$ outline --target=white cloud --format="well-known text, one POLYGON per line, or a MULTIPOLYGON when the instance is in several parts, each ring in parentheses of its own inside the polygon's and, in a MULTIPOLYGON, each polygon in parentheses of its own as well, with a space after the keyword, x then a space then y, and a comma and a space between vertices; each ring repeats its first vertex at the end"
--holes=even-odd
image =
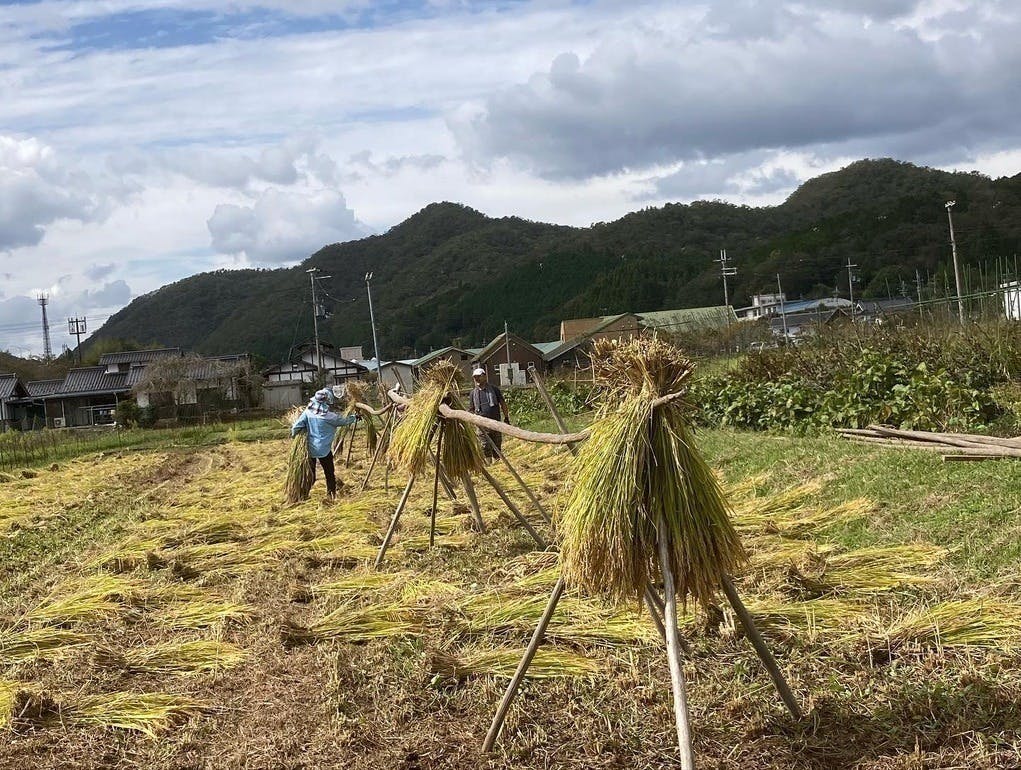
POLYGON ((356 219, 353 211, 347 205, 343 195, 335 190, 323 190, 311 192, 288 192, 275 188, 264 191, 252 205, 219 204, 207 223, 214 248, 221 253, 239 255, 254 263, 282 263, 299 261, 325 244, 355 239, 368 234, 368 229, 356 219))
POLYGON ((35 138, 20 139, 16 137, 0 135, 0 251, 38 244, 44 235, 46 226, 58 220, 67 219, 88 222, 105 217, 110 202, 107 192, 93 182, 87 175, 62 165, 52 149, 35 138))
POLYGON ((200 270, 300 260, 326 243, 388 228, 436 199, 462 201, 487 213, 574 224, 613 219, 639 206, 704 195, 748 203, 777 202, 799 181, 857 157, 888 155, 945 167, 974 167, 991 174, 1018 173, 1021 152, 1019 10, 1014 0, 712 0, 531 0, 500 4, 451 0, 406 4, 319 0, 109 0, 43 0, 6 6, 0 33, 0 113, 8 144, 0 162, 0 269, 6 294, 33 325, 39 312, 31 295, 40 263, 67 279, 59 290, 81 300, 117 279, 141 293, 200 270), (179 11, 208 11, 219 26, 186 45, 151 46, 129 38, 120 24, 108 43, 91 35, 117 14, 132 13, 172 26, 179 11), (338 12, 357 24, 336 24, 338 12), (89 42, 79 46, 84 21, 89 42))

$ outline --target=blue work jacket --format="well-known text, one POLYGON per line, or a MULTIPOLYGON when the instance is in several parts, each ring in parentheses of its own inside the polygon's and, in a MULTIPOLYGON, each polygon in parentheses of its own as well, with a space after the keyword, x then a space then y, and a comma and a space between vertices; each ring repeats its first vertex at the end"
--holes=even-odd
POLYGON ((303 431, 307 433, 311 458, 320 458, 325 457, 331 453, 336 428, 353 424, 356 420, 356 416, 345 416, 329 411, 319 415, 307 408, 292 426, 291 433, 292 437, 303 431))

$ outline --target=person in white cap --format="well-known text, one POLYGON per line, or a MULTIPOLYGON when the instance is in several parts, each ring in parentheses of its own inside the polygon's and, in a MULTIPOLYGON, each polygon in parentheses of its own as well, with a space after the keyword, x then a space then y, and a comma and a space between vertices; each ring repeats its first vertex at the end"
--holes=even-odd
MULTIPOLYGON (((501 420, 501 411, 504 422, 510 424, 509 410, 503 395, 499 388, 489 383, 485 369, 480 367, 475 369, 472 374, 475 385, 469 396, 468 410, 475 414, 495 420, 501 420)), ((502 446, 502 434, 496 431, 480 430, 484 451, 486 458, 492 460, 497 458, 502 446)))
POLYGON ((302 432, 306 433, 309 447, 309 457, 313 484, 315 480, 317 460, 322 467, 327 487, 327 500, 334 500, 338 485, 335 473, 332 445, 335 433, 339 427, 351 425, 358 419, 357 415, 344 416, 331 409, 335 402, 334 392, 329 388, 324 388, 316 392, 301 415, 293 424, 291 430, 292 437, 302 432))

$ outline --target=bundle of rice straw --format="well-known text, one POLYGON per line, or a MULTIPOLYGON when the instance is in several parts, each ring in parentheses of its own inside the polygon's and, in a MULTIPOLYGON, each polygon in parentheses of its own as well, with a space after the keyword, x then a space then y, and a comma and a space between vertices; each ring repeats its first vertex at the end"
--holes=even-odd
POLYGON ((583 590, 621 600, 640 598, 650 581, 661 575, 658 526, 662 519, 678 597, 709 605, 724 576, 731 575, 747 558, 730 518, 720 483, 692 442, 692 431, 683 399, 679 398, 653 408, 653 399, 686 391, 693 365, 678 349, 660 340, 636 339, 628 342, 596 341, 592 358, 595 373, 603 388, 596 421, 575 462, 575 484, 558 522, 565 579, 583 590))
MULTIPOLYGON (((395 465, 409 473, 420 473, 432 463, 429 450, 434 427, 437 423, 439 405, 446 399, 457 408, 456 393, 460 370, 450 362, 443 361, 436 364, 425 372, 402 420, 393 431, 388 451, 395 465)), ((443 426, 444 433, 441 451, 441 462, 449 476, 456 479, 468 474, 478 473, 485 465, 479 438, 471 427, 459 420, 446 420, 443 426)))
POLYGON ((287 503, 291 504, 307 500, 314 480, 310 459, 310 452, 306 434, 300 433, 292 439, 289 453, 285 485, 285 496, 287 503))

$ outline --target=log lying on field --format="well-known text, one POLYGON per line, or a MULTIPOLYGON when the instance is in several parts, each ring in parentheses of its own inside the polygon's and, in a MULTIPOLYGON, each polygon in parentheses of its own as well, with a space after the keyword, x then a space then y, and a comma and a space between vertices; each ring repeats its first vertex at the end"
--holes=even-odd
POLYGON ((934 432, 898 429, 879 425, 871 425, 866 429, 838 429, 839 434, 850 440, 862 443, 915 448, 943 453, 944 461, 1000 459, 1021 459, 1021 438, 1004 438, 975 434, 934 432))

